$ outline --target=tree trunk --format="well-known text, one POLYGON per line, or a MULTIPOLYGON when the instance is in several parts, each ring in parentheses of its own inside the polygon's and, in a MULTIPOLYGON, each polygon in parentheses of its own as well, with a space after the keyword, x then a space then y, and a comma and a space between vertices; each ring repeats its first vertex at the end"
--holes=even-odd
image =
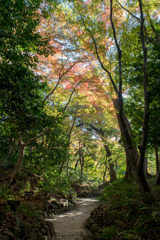
POLYGON ((67 166, 67 176, 69 176, 69 145, 68 147, 68 153, 67 166))
POLYGON ((75 170, 76 170, 78 165, 79 159, 78 157, 78 161, 77 159, 75 166, 75 170))
POLYGON ((156 176, 156 185, 159 185, 160 183, 160 171, 159 171, 156 176))
POLYGON ((24 156, 25 152, 25 149, 26 145, 21 141, 19 141, 19 145, 20 147, 18 160, 16 164, 15 168, 9 182, 9 185, 13 183, 13 179, 14 180, 16 175, 20 170, 24 156))
POLYGON ((156 163, 156 173, 160 172, 159 171, 159 162, 158 151, 158 147, 156 143, 155 145, 155 149, 156 163))
POLYGON ((116 180, 117 180, 116 172, 114 168, 114 164, 115 163, 111 162, 111 153, 109 149, 109 146, 105 144, 104 145, 106 153, 106 159, 108 159, 109 167, 110 182, 112 182, 116 180))
POLYGON ((109 163, 109 172, 110 178, 110 182, 116 181, 117 179, 116 170, 115 172, 114 164, 113 163, 109 163))
POLYGON ((134 144, 132 135, 131 134, 131 130, 129 122, 124 113, 124 112, 119 113, 119 101, 118 99, 114 99, 113 102, 115 108, 118 121, 121 133, 122 138, 124 143, 126 155, 126 158, 131 169, 131 171, 139 187, 140 192, 143 194, 150 191, 145 175, 144 170, 144 163, 143 161, 139 161, 139 155, 137 149, 134 144))
POLYGON ((82 154, 80 159, 81 171, 80 176, 81 182, 83 178, 83 174, 84 164, 84 156, 82 154))
POLYGON ((126 163, 128 166, 126 167, 128 171, 134 172, 137 170, 137 165, 139 157, 138 151, 137 150, 135 146, 135 144, 133 144, 133 140, 130 131, 131 133, 131 129, 130 124, 123 111, 120 115, 119 110, 119 99, 117 98, 113 100, 113 104, 116 111, 117 121, 118 119, 119 127, 121 132, 121 136, 123 141, 126 155, 126 163))
MULTIPOLYGON (((125 178, 129 178, 132 174, 131 168, 130 165, 128 157, 127 159, 127 154, 126 156, 126 169, 125 178)), ((126 154, 126 149, 125 152, 126 154)))
POLYGON ((147 173, 148 172, 147 168, 148 170, 148 160, 146 155, 144 162, 144 172, 147 173))
POLYGON ((160 183, 160 175, 159 162, 158 149, 157 143, 156 145, 155 143, 155 148, 156 162, 156 185, 159 185, 160 183))
POLYGON ((65 158, 62 162, 61 166, 60 167, 59 174, 61 174, 63 169, 63 167, 65 163, 65 158))
POLYGON ((81 170, 80 175, 81 182, 82 181, 83 175, 84 162, 84 158, 81 146, 80 139, 79 142, 79 158, 81 170))
POLYGON ((106 174, 108 167, 106 162, 105 167, 105 169, 103 175, 103 184, 105 184, 106 180, 105 181, 106 175, 106 174))

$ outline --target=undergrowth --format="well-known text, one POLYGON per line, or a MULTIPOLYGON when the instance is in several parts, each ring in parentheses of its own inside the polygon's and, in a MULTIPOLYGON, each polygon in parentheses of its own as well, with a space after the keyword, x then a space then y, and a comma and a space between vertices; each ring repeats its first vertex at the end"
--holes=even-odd
POLYGON ((129 182, 125 180, 117 181, 107 186, 104 191, 101 198, 104 202, 104 205, 97 209, 92 216, 97 224, 103 229, 101 234, 100 239, 124 239, 153 240, 160 239, 160 230, 159 232, 160 224, 160 187, 153 184, 154 179, 150 179, 148 183, 152 186, 153 192, 152 194, 155 196, 156 200, 155 202, 150 202, 150 204, 144 202, 138 190, 137 185, 133 180, 129 180, 129 182))

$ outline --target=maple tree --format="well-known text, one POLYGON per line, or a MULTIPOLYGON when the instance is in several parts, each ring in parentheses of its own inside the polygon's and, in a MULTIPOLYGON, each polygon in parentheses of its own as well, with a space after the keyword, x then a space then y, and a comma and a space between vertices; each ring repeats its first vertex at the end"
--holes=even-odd
MULTIPOLYGON (((111 89, 115 91, 115 94, 111 93, 111 100, 112 98, 116 110, 120 128, 125 147, 126 155, 128 164, 137 181, 142 193, 149 191, 149 188, 144 173, 144 168, 143 168, 145 156, 145 151, 147 142, 149 107, 149 99, 147 81, 147 72, 146 63, 147 61, 145 35, 148 30, 144 24, 143 10, 141 1, 138 1, 135 5, 131 4, 132 9, 134 8, 134 12, 128 10, 120 4, 114 3, 110 0, 110 4, 100 2, 80 1, 75 1, 72 3, 68 3, 64 6, 62 6, 64 12, 67 12, 66 19, 72 24, 72 28, 77 35, 82 48, 87 52, 90 59, 95 65, 97 68, 97 62, 95 58, 96 57, 102 69, 107 73, 112 85, 111 89), (124 21, 129 24, 134 21, 136 21, 135 26, 140 31, 140 35, 136 38, 141 42, 141 48, 143 51, 143 59, 141 61, 144 71, 142 69, 144 87, 145 101, 143 130, 140 153, 136 148, 131 132, 131 127, 124 112, 123 100, 122 96, 129 86, 123 85, 122 64, 122 56, 121 44, 119 44, 119 39, 123 31, 124 21), (133 19, 129 22, 126 16, 130 17, 130 14, 133 19), (118 67, 115 63, 117 58, 118 60, 118 67), (115 51, 117 51, 118 58, 115 56, 115 51), (75 24, 73 27, 73 23, 78 24, 78 29, 75 24), (113 57, 109 56, 113 53, 113 57), (123 15, 124 11, 126 15, 123 15), (138 17, 134 17, 137 15, 138 13, 138 17), (114 74, 116 78, 114 80, 114 74), (118 98, 115 98, 116 94, 118 98), (110 68, 111 65, 112 71, 110 68)), ((128 32, 128 29, 124 30, 128 32)), ((125 46, 124 51, 125 53, 125 46)))

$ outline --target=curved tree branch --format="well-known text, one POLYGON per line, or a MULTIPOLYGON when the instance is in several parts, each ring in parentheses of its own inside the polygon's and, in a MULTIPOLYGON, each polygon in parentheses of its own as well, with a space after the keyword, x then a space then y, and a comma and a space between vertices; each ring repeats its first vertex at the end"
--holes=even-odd
POLYGON ((121 8, 122 8, 127 12, 134 18, 140 22, 140 19, 137 17, 130 11, 126 8, 117 0, 116 1, 121 8))
POLYGON ((91 31, 87 26, 81 13, 78 8, 75 4, 74 2, 75 8, 76 8, 78 12, 84 27, 85 27, 86 31, 90 34, 91 37, 95 48, 95 52, 98 60, 102 69, 107 73, 109 77, 115 91, 118 96, 119 94, 119 92, 115 83, 113 79, 111 74, 107 68, 106 68, 101 60, 98 50, 98 49, 95 38, 94 37, 91 31))
POLYGON ((115 28, 113 20, 113 7, 112 0, 110 0, 110 20, 112 27, 114 39, 117 49, 118 55, 119 71, 119 93, 118 91, 119 95, 118 93, 119 101, 120 112, 122 115, 123 107, 122 92, 122 69, 121 58, 122 52, 121 50, 118 42, 117 39, 115 28))

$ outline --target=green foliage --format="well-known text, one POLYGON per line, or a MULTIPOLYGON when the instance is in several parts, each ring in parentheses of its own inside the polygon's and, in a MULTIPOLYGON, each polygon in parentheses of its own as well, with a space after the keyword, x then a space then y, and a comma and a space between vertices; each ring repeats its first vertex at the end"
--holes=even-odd
POLYGON ((69 178, 64 174, 59 174, 58 171, 54 170, 54 171, 50 169, 50 171, 46 172, 43 180, 40 180, 39 182, 43 189, 44 190, 51 193, 55 193, 58 194, 58 193, 62 194, 66 197, 72 195, 72 193, 74 193, 73 189, 71 187, 71 183, 69 178))
POLYGON ((117 230, 116 226, 111 226, 106 228, 105 228, 102 233, 100 237, 100 238, 105 239, 114 239, 117 233, 118 229, 117 230))
POLYGON ((21 189, 20 188, 19 194, 22 196, 24 196, 25 192, 29 192, 31 189, 31 185, 30 181, 28 181, 24 184, 26 185, 21 189))
POLYGON ((133 181, 132 180, 132 184, 129 184, 127 180, 123 179, 121 181, 121 179, 119 180, 114 182, 107 186, 106 187, 103 193, 102 198, 103 199, 109 201, 106 199, 110 199, 112 203, 112 200, 114 205, 118 204, 119 206, 120 202, 122 205, 126 203, 132 203, 133 201, 132 199, 137 196, 140 197, 140 195, 137 191, 137 186, 135 182, 133 181))
POLYGON ((12 200, 16 198, 15 197, 13 193, 13 190, 7 185, 2 185, 1 183, 0 188, 0 202, 4 202, 2 201, 7 202, 8 200, 12 200))
POLYGON ((1 1, 0 3, 1 15, 0 13, 1 26, 0 51, 1 49, 0 62, 0 97, 1 129, 3 134, 9 136, 12 134, 16 139, 20 134, 24 133, 24 136, 28 135, 30 130, 37 130, 37 128, 42 128, 44 116, 43 107, 43 95, 45 91, 45 83, 42 82, 40 77, 36 76, 33 69, 36 68, 37 54, 44 54, 48 55, 50 48, 48 44, 48 40, 43 38, 36 30, 42 16, 38 12, 38 8, 40 8, 42 0, 30 1, 19 0, 11 1, 1 1))
POLYGON ((50 131, 47 132, 45 136, 39 139, 39 141, 34 141, 30 144, 26 150, 26 154, 24 160, 24 166, 29 169, 32 169, 32 173, 33 172, 37 174, 40 175, 43 173, 41 172, 46 173, 50 171, 52 172, 55 169, 57 169, 57 172, 59 167, 59 170, 62 163, 66 156, 67 142, 67 136, 63 128, 63 120, 58 118, 56 126, 52 124, 50 131))
MULTIPOLYGON (((154 189, 154 193, 158 200, 155 202, 151 201, 149 205, 147 202, 143 202, 136 185, 134 181, 131 178, 129 181, 121 179, 123 180, 118 181, 106 186, 102 196, 103 201, 105 202, 104 207, 100 212, 103 224, 104 229, 102 235, 102 239, 115 239, 119 238, 126 239, 158 239, 159 233, 160 214, 159 213, 160 208, 159 201, 160 196, 158 191, 159 187, 154 189)), ((154 181, 154 179, 149 180, 151 186, 154 181)))
POLYGON ((43 215, 42 211, 41 211, 37 209, 29 202, 21 202, 21 203, 17 210, 17 214, 27 216, 25 217, 31 218, 35 218, 35 219, 40 221, 43 220, 43 215))

